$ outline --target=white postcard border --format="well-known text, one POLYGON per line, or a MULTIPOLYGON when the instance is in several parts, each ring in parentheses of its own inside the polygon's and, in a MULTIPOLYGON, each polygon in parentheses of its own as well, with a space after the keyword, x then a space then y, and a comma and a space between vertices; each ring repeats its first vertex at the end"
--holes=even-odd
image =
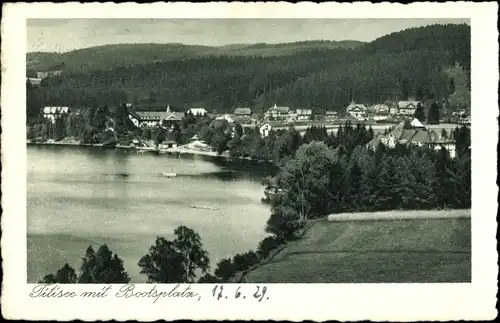
MULTIPOLYGON (((220 3, 179 3, 139 5, 134 3, 119 4, 107 3, 84 4, 76 3, 54 4, 48 3, 4 5, 2 20, 2 90, 1 95, 2 117, 2 250, 3 266, 2 311, 6 318, 29 319, 85 320, 106 319, 168 320, 179 319, 269 319, 299 321, 304 320, 382 320, 411 321, 415 320, 492 319, 498 314, 495 308, 497 287, 496 217, 498 188, 495 183, 496 168, 497 120, 498 60, 497 3, 416 3, 411 5, 358 3, 352 4, 316 3, 220 3), (472 118, 472 152, 472 284, 267 284, 270 300, 260 302, 210 299, 212 284, 191 286, 203 298, 199 302, 185 299, 164 299, 154 303, 149 299, 123 299, 112 297, 98 300, 78 299, 41 299, 28 297, 34 285, 26 283, 26 201, 25 88, 26 18, 224 18, 466 18, 470 18, 472 33, 472 118)), ((97 285, 72 285, 63 288, 74 291, 99 290, 97 285)), ((147 290, 151 285, 137 285, 136 288, 147 290)), ((256 286, 244 284, 242 288, 250 290, 256 286)), ((159 289, 172 289, 164 285, 157 285, 159 289)), ((234 286, 226 284, 227 290, 235 290, 234 286)))

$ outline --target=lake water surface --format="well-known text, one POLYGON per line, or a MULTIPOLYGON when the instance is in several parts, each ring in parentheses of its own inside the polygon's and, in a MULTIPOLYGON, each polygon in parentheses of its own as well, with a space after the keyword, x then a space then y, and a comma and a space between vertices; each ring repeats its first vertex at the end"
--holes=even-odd
POLYGON ((200 233, 204 247, 209 253, 213 268, 220 259, 256 248, 259 241, 267 235, 264 230, 266 221, 270 215, 269 207, 259 201, 263 195, 261 178, 273 172, 272 168, 245 162, 234 163, 195 156, 183 158, 122 150, 106 150, 97 148, 48 146, 28 146, 28 207, 27 211, 28 281, 35 282, 48 273, 53 273, 66 262, 78 270, 85 250, 91 244, 96 250, 100 244, 106 243, 124 262, 125 267, 133 282, 145 282, 145 277, 139 273, 138 261, 153 243, 156 235, 172 238, 174 229, 182 224, 200 233), (171 178, 162 177, 161 172, 176 172, 179 176, 171 178), (190 208, 194 205, 213 209, 190 208))

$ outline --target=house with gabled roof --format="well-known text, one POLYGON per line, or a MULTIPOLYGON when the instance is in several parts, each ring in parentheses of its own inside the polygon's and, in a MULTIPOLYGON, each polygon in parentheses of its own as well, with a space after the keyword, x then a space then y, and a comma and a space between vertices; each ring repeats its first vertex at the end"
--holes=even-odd
POLYGON ((265 114, 264 119, 269 120, 285 121, 290 115, 291 110, 289 107, 283 106, 277 106, 276 104, 268 110, 265 114))
POLYGON ((152 128, 160 126, 164 127, 173 126, 173 124, 180 122, 184 117, 184 113, 180 112, 172 112, 169 105, 165 111, 135 111, 131 105, 127 105, 127 108, 129 117, 136 126, 140 128, 152 128))
POLYGON ((296 109, 295 113, 297 121, 307 120, 311 120, 312 118, 312 109, 296 109))
POLYGON ((384 104, 377 104, 372 107, 373 113, 373 119, 376 121, 380 121, 385 120, 389 118, 390 107, 388 105, 384 104))
POLYGON ((380 142, 389 148, 394 148, 396 144, 422 147, 426 147, 437 150, 441 149, 443 147, 448 150, 450 157, 455 158, 455 142, 453 138, 444 138, 434 130, 427 129, 419 120, 415 118, 410 123, 410 127, 405 129, 405 123, 403 122, 394 127, 387 135, 375 138, 366 145, 370 148, 375 149, 380 142))
POLYGON ((367 109, 365 105, 363 104, 356 104, 353 100, 347 108, 346 110, 347 114, 357 119, 362 118, 366 116, 367 109))
POLYGON ((397 105, 398 107, 398 114, 400 115, 409 116, 413 116, 418 106, 422 102, 418 101, 412 100, 409 100, 405 101, 399 101, 397 105))
POLYGON ((237 116, 251 116, 252 112, 253 111, 249 108, 247 107, 245 108, 236 108, 234 112, 234 115, 237 116))
POLYGON ((28 77, 27 80, 32 86, 40 86, 41 84, 42 78, 32 78, 28 77))

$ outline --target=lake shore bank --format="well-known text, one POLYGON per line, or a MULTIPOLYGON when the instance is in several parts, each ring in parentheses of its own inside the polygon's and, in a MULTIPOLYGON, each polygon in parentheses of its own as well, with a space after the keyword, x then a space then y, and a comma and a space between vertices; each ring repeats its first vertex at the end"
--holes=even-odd
MULTIPOLYGON (((188 144, 176 147, 168 148, 160 151, 157 147, 138 147, 127 145, 118 145, 113 148, 107 148, 108 149, 122 149, 134 151, 138 153, 155 153, 180 156, 184 155, 193 156, 203 156, 215 158, 222 158, 228 160, 241 160, 252 161, 258 163, 267 163, 272 164, 272 161, 261 160, 253 159, 249 157, 231 157, 227 151, 220 155, 214 151, 207 151, 190 148, 188 144)), ((72 141, 64 142, 33 142, 27 139, 27 145, 61 146, 86 147, 105 148, 102 144, 86 144, 72 141)))

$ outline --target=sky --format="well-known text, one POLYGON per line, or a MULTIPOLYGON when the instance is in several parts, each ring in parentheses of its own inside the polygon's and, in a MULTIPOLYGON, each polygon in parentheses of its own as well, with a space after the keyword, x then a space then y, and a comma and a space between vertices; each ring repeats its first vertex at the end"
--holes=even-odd
POLYGON ((27 19, 27 51, 58 52, 65 52, 77 49, 101 45, 127 43, 181 43, 189 45, 221 46, 230 44, 257 43, 282 43, 311 40, 346 40, 371 41, 384 35, 410 28, 434 24, 455 23, 470 23, 470 19, 27 19))

